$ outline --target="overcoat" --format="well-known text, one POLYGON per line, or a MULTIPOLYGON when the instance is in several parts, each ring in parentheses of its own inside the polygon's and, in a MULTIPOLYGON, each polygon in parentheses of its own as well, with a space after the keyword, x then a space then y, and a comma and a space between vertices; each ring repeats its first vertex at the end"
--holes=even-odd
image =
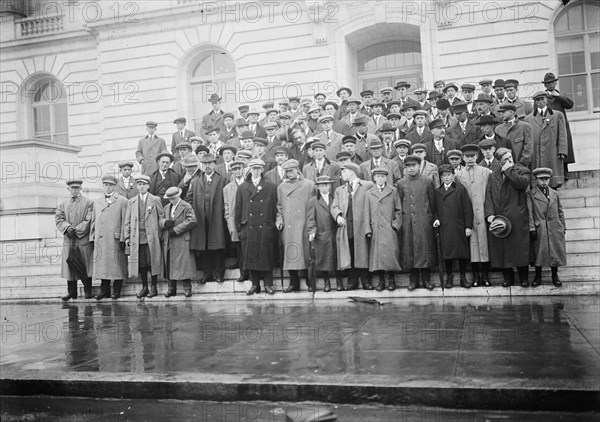
MULTIPOLYGON (((336 162, 325 159, 321 172, 318 176, 329 176, 334 182, 331 188, 333 192, 339 186, 337 182, 340 178, 341 174, 341 170, 339 164, 336 162)), ((317 169, 315 161, 314 161, 309 164, 305 165, 302 171, 303 176, 308 180, 313 182, 317 180, 317 169)))
POLYGON ((472 167, 463 167, 458 174, 457 178, 467 191, 473 207, 473 232, 470 238, 470 252, 471 262, 489 262, 488 239, 488 233, 484 210, 485 194, 487 183, 492 171, 488 168, 477 165, 472 167))
POLYGON ((429 141, 433 139, 433 136, 429 128, 425 126, 423 132, 422 136, 420 136, 415 125, 406 135, 407 140, 411 141, 411 144, 420 143, 424 143, 429 141))
MULTIPOLYGON (((388 170, 387 179, 387 183, 389 186, 393 186, 399 181, 401 177, 401 173, 398 164, 395 160, 382 157, 380 159, 380 167, 388 170)), ((370 158, 372 159, 365 161, 358 166, 361 171, 363 180, 369 181, 373 182, 373 178, 371 172, 374 167, 374 159, 370 158)))
POLYGON ((550 95, 548 98, 548 106, 554 110, 562 112, 565 120, 566 132, 568 148, 567 147, 568 153, 566 159, 564 160, 567 164, 575 162, 573 145, 572 140, 572 136, 566 110, 573 108, 574 104, 573 100, 565 95, 559 93, 559 95, 557 96, 550 95))
POLYGON ((310 198, 308 205, 306 229, 309 235, 314 234, 315 236, 314 243, 316 263, 316 271, 333 271, 337 269, 336 258, 336 249, 335 238, 336 224, 332 217, 330 209, 333 202, 333 195, 329 195, 329 206, 325 201, 319 192, 316 196, 310 198))
POLYGON ((399 194, 396 188, 393 188, 386 184, 381 192, 377 186, 372 187, 367 193, 367 197, 365 203, 365 234, 373 234, 370 241, 369 262, 369 271, 377 271, 381 270, 390 271, 400 271, 401 267, 400 262, 400 247, 398 235, 402 225, 402 208, 399 194))
POLYGON ((141 173, 144 175, 151 176, 158 168, 158 164, 156 161, 156 156, 161 152, 166 150, 166 143, 164 139, 156 136, 153 136, 151 140, 148 134, 147 136, 139 140, 135 155, 137 160, 141 165, 141 173))
POLYGON ((511 103, 506 97, 502 102, 495 106, 494 107, 494 112, 497 116, 501 114, 499 110, 502 105, 506 104, 510 104, 514 105, 516 109, 515 114, 517 116, 525 116, 533 112, 533 104, 527 101, 521 100, 523 99, 518 98, 511 103))
POLYGON ((127 265, 127 258, 124 251, 120 247, 120 242, 124 242, 124 223, 126 216, 128 204, 128 200, 124 197, 115 192, 107 199, 104 195, 94 201, 94 210, 91 223, 90 234, 90 238, 94 243, 94 264, 93 279, 123 280, 128 278, 127 265))
POLYGON ((512 125, 506 122, 496 126, 495 133, 502 138, 508 139, 510 141, 515 160, 527 167, 530 165, 533 149, 532 126, 528 123, 516 119, 512 125))
POLYGON ((439 219, 440 223, 439 229, 441 245, 442 259, 470 259, 470 242, 465 233, 466 228, 473 228, 473 208, 467 192, 464 186, 460 183, 453 182, 446 191, 443 184, 435 190, 434 213, 434 219, 439 219))
POLYGON ((553 110, 548 106, 546 117, 542 117, 535 108, 534 113, 525 117, 525 122, 529 123, 532 127, 533 149, 531 164, 531 168, 545 167, 553 169, 552 176, 550 180, 550 187, 554 188, 559 187, 564 183, 564 168, 563 161, 557 158, 558 154, 568 155, 568 148, 566 127, 564 115, 559 111, 553 110))
MULTIPOLYGON (((373 186, 373 182, 359 180, 352 200, 354 244, 354 268, 365 269, 369 267, 369 245, 366 237, 364 221, 365 221, 365 204, 367 191, 373 186)), ((343 270, 351 267, 351 258, 347 228, 339 226, 336 232, 337 260, 338 269, 343 270)), ((336 220, 340 214, 346 220, 349 196, 347 186, 344 185, 339 187, 335 191, 334 198, 331 210, 332 217, 336 220)))
POLYGON ((287 179, 277 187, 277 215, 276 224, 283 224, 282 236, 284 251, 283 270, 299 270, 306 269, 308 264, 309 252, 308 231, 307 233, 306 224, 308 205, 310 198, 315 195, 315 190, 314 183, 310 180, 303 178, 299 178, 294 181, 287 179))
POLYGON ((344 136, 340 133, 331 130, 329 133, 329 139, 325 131, 320 132, 314 136, 322 142, 326 145, 325 156, 329 161, 335 161, 335 157, 338 152, 342 151, 343 147, 342 140, 344 136))
POLYGON ((418 174, 414 177, 407 175, 401 179, 397 186, 402 206, 401 253, 403 269, 424 268, 430 268, 437 264, 436 259, 436 246, 433 231, 434 182, 426 176, 418 174))
POLYGON ((214 171, 209 184, 205 173, 191 181, 185 201, 193 206, 194 213, 198 222, 191 231, 191 235, 190 248, 198 251, 225 249, 225 227, 223 189, 227 182, 225 177, 214 171), (208 232, 205 230, 208 225, 208 232))
POLYGON ((477 143, 477 128, 471 121, 467 120, 465 127, 465 132, 463 133, 462 129, 458 121, 449 128, 447 132, 449 137, 455 139, 459 141, 461 146, 469 144, 477 143))
POLYGON ((278 261, 278 233, 275 225, 277 213, 277 186, 265 180, 264 175, 256 188, 251 180, 251 175, 249 172, 245 182, 240 185, 236 193, 235 208, 235 223, 242 246, 242 254, 241 261, 243 270, 272 271, 278 261))
POLYGON ((166 192, 168 188, 174 186, 178 186, 180 182, 184 177, 169 167, 166 172, 166 176, 163 180, 158 168, 150 177, 150 180, 148 192, 160 198, 164 206, 168 205, 168 200, 163 198, 163 196, 166 192))
POLYGON ((128 189, 125 186, 124 181, 122 177, 119 177, 117 184, 115 189, 118 194, 122 196, 127 200, 131 199, 138 194, 137 184, 132 176, 130 176, 129 185, 128 189))
POLYGON ((179 161, 179 152, 176 147, 181 143, 185 141, 189 141, 190 138, 196 135, 195 132, 189 129, 185 128, 184 131, 184 135, 182 136, 180 131, 177 131, 172 134, 171 153, 175 156, 175 160, 179 161))
POLYGON ((135 277, 139 271, 139 241, 140 225, 144 224, 151 260, 151 275, 162 275, 163 269, 162 249, 161 245, 162 237, 161 229, 159 223, 161 219, 165 218, 164 211, 160 198, 148 193, 146 199, 145 212, 143 216, 139 216, 139 207, 140 195, 130 199, 126 214, 124 228, 124 239, 129 239, 130 246, 130 251, 128 263, 128 271, 129 277, 135 277))
POLYGON ((434 164, 425 160, 421 165, 420 174, 424 176, 433 182, 434 189, 440 186, 440 180, 438 171, 438 167, 434 164))
POLYGON ((93 250, 89 242, 89 236, 91 221, 93 217, 93 201, 81 195, 75 198, 70 198, 60 203, 55 212, 55 221, 58 231, 64 234, 63 240, 61 268, 61 277, 71 281, 76 280, 76 275, 71 272, 66 261, 69 255, 69 251, 73 243, 80 251, 86 262, 87 276, 92 278, 93 272, 93 250), (71 225, 76 231, 76 239, 70 239, 66 234, 66 229, 71 225))
POLYGON ((167 219, 174 220, 174 230, 177 236, 173 237, 169 235, 165 230, 163 237, 163 256, 164 260, 163 269, 163 276, 169 280, 185 280, 194 278, 196 275, 196 265, 194 253, 190 249, 191 229, 196 225, 197 221, 192 206, 181 199, 175 210, 174 218, 171 218, 171 213, 172 205, 170 202, 164 209, 165 215, 160 221, 160 227, 164 229, 164 224, 167 219))
POLYGON ((226 184, 223 188, 224 216, 226 223, 230 236, 232 242, 240 242, 235 222, 235 207, 237 191, 239 186, 237 182, 234 178, 230 183, 226 184))
POLYGON ((537 231, 537 239, 533 241, 533 255, 531 259, 535 266, 549 267, 566 266, 565 227, 566 229, 563 210, 560 201, 558 193, 549 187, 549 200, 537 186, 528 191, 528 206, 530 214, 530 231, 537 231))
POLYGON ((530 183, 531 173, 529 169, 520 164, 516 164, 512 167, 507 169, 504 173, 507 177, 503 178, 502 168, 495 169, 488 179, 484 209, 486 221, 489 216, 504 216, 510 220, 512 228, 508 236, 502 240, 489 232, 488 239, 491 266, 495 268, 509 268, 529 265, 529 212, 527 206, 527 195, 526 191, 530 183))

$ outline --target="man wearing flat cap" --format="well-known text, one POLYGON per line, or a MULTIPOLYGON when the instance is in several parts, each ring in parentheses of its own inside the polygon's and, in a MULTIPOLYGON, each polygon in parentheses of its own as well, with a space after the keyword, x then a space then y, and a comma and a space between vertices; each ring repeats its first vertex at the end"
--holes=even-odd
POLYGON ((573 108, 574 104, 573 100, 564 94, 562 94, 556 89, 556 85, 559 79, 552 73, 546 73, 543 80, 544 85, 548 94, 547 104, 552 109, 563 113, 565 121, 567 137, 567 155, 563 161, 564 165, 564 172, 566 177, 568 169, 568 164, 575 162, 572 140, 572 136, 566 110, 569 110, 573 108))
POLYGON ((371 155, 369 150, 369 146, 371 142, 376 140, 379 141, 379 137, 373 134, 368 133, 368 116, 360 115, 355 119, 354 124, 356 131, 354 135, 356 142, 356 153, 364 160, 370 159, 371 155))
POLYGON ((159 167, 150 177, 150 183, 149 192, 152 194, 160 198, 164 207, 169 203, 168 199, 164 198, 164 195, 168 188, 175 186, 177 187, 184 175, 181 175, 171 168, 170 166, 174 159, 174 156, 166 151, 163 151, 155 157, 159 167))
POLYGON ((185 173, 185 168, 182 163, 182 162, 188 155, 192 155, 192 147, 191 142, 187 141, 183 141, 176 146, 180 159, 179 161, 175 161, 172 165, 171 168, 176 172, 183 177, 185 173))
POLYGON ((342 140, 344 135, 333 130, 333 125, 334 121, 333 116, 327 115, 323 115, 318 118, 319 124, 322 129, 315 137, 326 146, 326 150, 325 155, 329 161, 335 161, 335 155, 342 150, 342 140))
POLYGON ((432 139, 424 143, 426 147, 426 160, 434 164, 438 167, 443 164, 449 164, 447 157, 447 152, 451 150, 455 150, 460 148, 460 145, 458 141, 447 136, 446 135, 446 128, 444 123, 441 119, 437 119, 429 123, 429 128, 432 135, 432 139))
POLYGON ((361 114, 357 111, 362 101, 354 97, 351 97, 346 100, 347 112, 345 116, 340 119, 340 124, 342 129, 341 133, 345 135, 349 135, 353 136, 356 132, 356 127, 353 125, 356 119, 362 116, 367 117, 366 121, 368 121, 368 117, 361 114))
POLYGON ((479 84, 482 91, 482 95, 485 95, 490 97, 492 101, 492 104, 497 104, 497 99, 493 91, 493 81, 490 79, 483 79, 479 81, 479 84))
POLYGON ((190 248, 195 252, 197 267, 203 269, 204 275, 200 282, 214 281, 223 282, 225 263, 224 251, 225 247, 225 231, 224 208, 223 189, 228 181, 221 175, 215 172, 216 159, 209 155, 202 158, 202 162, 204 166, 204 173, 199 177, 191 181, 185 200, 193 208, 197 223, 191 231, 190 248))
POLYGON ((499 111, 499 107, 505 104, 512 104, 515 108, 515 113, 517 117, 525 116, 533 112, 533 107, 531 103, 523 100, 518 97, 518 91, 519 81, 515 79, 507 79, 505 83, 504 87, 506 95, 504 99, 494 108, 494 112, 500 116, 503 113, 496 113, 499 111))
POLYGON ((376 101, 371 104, 372 115, 368 119, 368 133, 376 134, 383 124, 387 123, 387 118, 383 114, 383 103, 379 102, 380 101, 376 101))
POLYGON ((514 275, 513 268, 517 266, 521 287, 528 287, 529 244, 530 240, 529 231, 529 212, 527 206, 527 190, 531 181, 531 171, 526 167, 518 163, 514 163, 512 153, 509 149, 500 148, 495 152, 500 165, 489 177, 486 189, 486 196, 484 204, 485 218, 488 224, 488 238, 491 267, 502 269, 504 278, 503 287, 509 287, 514 285, 514 275), (507 219, 511 224, 511 229, 506 237, 498 237, 493 233, 499 226, 503 225, 502 220, 495 217, 501 217, 507 219))
POLYGON ((371 103, 374 101, 373 94, 374 96, 374 91, 370 90, 365 90, 360 93, 360 96, 364 104, 360 107, 359 112, 365 115, 370 116, 372 115, 371 107, 371 103))
POLYGON ((134 163, 130 161, 123 161, 118 164, 120 173, 116 187, 116 192, 120 195, 126 198, 127 200, 137 195, 138 191, 137 189, 137 185, 134 179, 131 175, 134 163))
POLYGON ((146 124, 147 135, 139 140, 136 152, 136 159, 141 165, 141 173, 150 176, 159 168, 156 161, 156 156, 167 148, 166 145, 165 140, 155 135, 157 123, 153 121, 148 121, 146 124))
MULTIPOLYGON (((334 161, 331 161, 325 157, 325 145, 321 142, 317 141, 312 143, 311 148, 313 152, 313 161, 303 167, 302 172, 303 176, 308 180, 315 182, 319 176, 329 176, 332 180, 337 181, 340 176, 340 169, 338 163, 334 161)), ((338 184, 334 182, 332 189, 337 188, 338 184)))
POLYGON ((195 132, 186 128, 187 120, 185 117, 178 117, 173 122, 176 126, 177 130, 173 133, 172 138, 171 147, 171 151, 174 156, 174 161, 178 161, 180 158, 178 154, 176 146, 180 143, 184 141, 189 141, 192 136, 195 136, 195 132))
POLYGON ((459 103, 453 107, 453 113, 457 120, 448 130, 448 136, 459 141, 460 145, 464 145, 477 142, 477 127, 470 121, 466 103, 459 103))
POLYGON ((424 143, 434 139, 428 126, 427 120, 427 116, 426 112, 422 110, 418 110, 413 114, 414 124, 412 128, 405 136, 412 144, 419 143, 424 143))
POLYGON ((83 181, 79 179, 73 179, 66 182, 70 198, 60 203, 55 212, 55 223, 58 231, 63 234, 63 242, 61 262, 61 277, 67 279, 67 295, 63 296, 61 300, 77 299, 77 279, 81 279, 86 299, 92 299, 93 251, 93 247, 90 243, 90 227, 93 216, 93 201, 81 195, 83 181), (67 261, 72 249, 78 249, 82 257, 85 268, 85 274, 80 274, 71 270, 67 261))
POLYGON ((507 139, 510 142, 516 161, 528 167, 530 166, 533 149, 532 128, 530 124, 519 119, 516 114, 516 109, 514 105, 505 101, 499 105, 497 109, 500 116, 502 116, 503 123, 496 126, 494 132, 501 138, 507 139))
POLYGON ((220 138, 221 142, 227 144, 229 140, 236 137, 237 134, 234 123, 235 119, 233 113, 228 112, 223 114, 222 118, 223 120, 223 125, 222 129, 220 133, 220 138))
POLYGON ((400 170, 397 164, 393 159, 389 159, 383 156, 384 146, 383 142, 380 139, 370 141, 369 147, 371 158, 359 165, 359 167, 364 179, 364 180, 374 182, 372 172, 377 168, 385 168, 387 171, 386 175, 387 177, 387 184, 390 186, 394 186, 401 176, 400 170))
POLYGON ((461 89, 463 101, 466 105, 468 115, 471 116, 475 113, 476 109, 473 101, 473 97, 475 89, 475 86, 471 84, 466 83, 461 85, 461 89))
POLYGON ((550 182, 550 187, 555 189, 563 185, 565 180, 564 167, 564 161, 568 153, 568 144, 565 118, 563 113, 548 106, 548 93, 545 91, 540 91, 533 96, 535 107, 533 113, 525 117, 525 122, 530 124, 532 128, 533 150, 531 162, 531 167, 536 168, 540 167, 551 168, 553 172, 550 182))
POLYGON ((416 100, 418 104, 418 109, 424 110, 426 112, 431 108, 431 104, 427 101, 427 90, 425 89, 417 89, 413 92, 417 98, 416 100))
POLYGON ((94 201, 94 211, 90 227, 90 240, 94 245, 94 264, 93 279, 101 279, 101 293, 95 297, 99 300, 110 297, 116 300, 120 297, 123 281, 128 275, 128 265, 125 253, 125 242, 123 226, 125 222, 128 204, 128 200, 116 192, 117 178, 111 175, 106 175, 101 178, 104 189, 103 195, 94 201), (114 279, 112 295, 110 283, 114 279))
POLYGON ((264 174, 265 179, 277 186, 281 184, 285 178, 285 170, 283 169, 283 165, 290 157, 290 151, 285 147, 280 146, 272 149, 276 166, 274 167, 264 174))
MULTIPOLYGON (((496 148, 506 148, 512 151, 512 143, 507 139, 501 136, 495 132, 495 127, 500 123, 490 115, 485 115, 477 119, 475 124, 479 128, 478 133, 480 134, 477 143, 479 143, 485 140, 494 141, 496 148)), ((480 155, 479 159, 483 159, 483 155, 480 155)))
POLYGON ((204 139, 208 140, 206 131, 209 127, 222 129, 224 127, 223 118, 225 112, 221 108, 221 98, 217 93, 213 93, 208 100, 211 103, 212 109, 209 113, 206 114, 202 117, 200 130, 204 139))
POLYGON ((230 248, 233 249, 236 261, 235 267, 240 268, 240 276, 238 279, 239 283, 250 279, 249 271, 243 269, 242 262, 241 245, 235 223, 235 213, 237 190, 244 182, 244 171, 246 164, 240 160, 236 160, 231 163, 231 179, 230 183, 226 184, 223 189, 224 215, 229 236, 228 238, 230 248))

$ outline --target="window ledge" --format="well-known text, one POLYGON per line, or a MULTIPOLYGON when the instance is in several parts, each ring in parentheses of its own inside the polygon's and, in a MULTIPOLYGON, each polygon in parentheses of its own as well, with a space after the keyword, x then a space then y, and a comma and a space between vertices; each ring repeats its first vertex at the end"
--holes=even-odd
POLYGON ((5 142, 0 142, 0 150, 37 147, 52 150, 70 152, 77 154, 81 151, 81 147, 56 143, 34 138, 29 138, 31 139, 27 139, 5 142))

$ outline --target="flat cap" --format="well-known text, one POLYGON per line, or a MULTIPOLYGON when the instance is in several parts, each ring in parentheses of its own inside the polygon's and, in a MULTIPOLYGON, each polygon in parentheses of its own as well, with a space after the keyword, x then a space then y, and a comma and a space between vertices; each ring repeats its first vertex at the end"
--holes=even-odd
MULTIPOLYGON (((413 114, 413 118, 417 116, 424 116, 426 118, 428 117, 427 112, 424 110, 416 110, 413 114)), ((389 116, 388 114, 388 118, 389 120, 389 116)))
POLYGON ((478 143, 479 148, 481 149, 485 149, 489 148, 494 147, 497 145, 496 141, 493 139, 489 139, 485 138, 478 143))
POLYGON ((238 167, 245 167, 246 165, 247 164, 243 161, 239 160, 235 160, 230 163, 230 168, 233 168, 231 169, 238 167))
POLYGON ((401 146, 403 146, 409 149, 410 149, 411 145, 411 141, 406 139, 399 139, 394 142, 394 147, 397 148, 401 146))
POLYGON ((254 137, 254 139, 253 139, 255 146, 256 144, 266 146, 269 144, 268 140, 265 139, 260 137, 254 137))
POLYGON ((335 159, 338 161, 339 161, 352 158, 352 154, 350 152, 346 151, 340 151, 335 155, 335 159))
POLYGON ((208 155, 203 156, 200 161, 204 164, 212 163, 217 161, 217 159, 210 154, 206 154, 208 155))
POLYGON ((364 90, 359 94, 361 97, 372 96, 374 95, 374 91, 372 90, 364 90))
POLYGON ((329 184, 335 182, 329 176, 323 175, 325 176, 319 176, 315 182, 313 183, 316 184, 329 184))
POLYGON ((421 164, 422 160, 421 158, 415 155, 409 155, 405 157, 404 162, 405 165, 410 164, 421 164))
POLYGON ((543 167, 533 169, 532 174, 537 178, 548 178, 552 177, 553 171, 552 169, 543 167))
POLYGON ((295 159, 290 159, 283 163, 282 168, 283 170, 287 170, 295 168, 299 168, 299 162, 295 159))
POLYGON ((325 115, 327 114, 319 116, 319 117, 317 121, 319 123, 321 123, 325 121, 333 121, 334 119, 334 117, 330 115, 325 115))
POLYGON ((479 85, 481 86, 486 85, 490 85, 494 82, 490 79, 483 79, 479 81, 479 85))
POLYGON ((246 114, 250 115, 254 114, 256 115, 260 115, 260 113, 257 109, 253 107, 254 108, 249 109, 248 113, 246 114))
POLYGON ((311 149, 314 150, 318 148, 325 149, 326 149, 326 147, 324 143, 319 141, 316 141, 311 144, 311 149))
POLYGON ((270 129, 276 129, 278 128, 278 124, 275 122, 269 122, 265 123, 264 126, 263 126, 265 130, 270 129))
POLYGON ((288 148, 281 146, 280 146, 273 149, 273 155, 284 154, 289 157, 290 156, 290 152, 288 148))
POLYGON ((186 124, 187 121, 185 117, 179 117, 175 119, 174 119, 173 123, 175 124, 180 123, 186 124))
POLYGON ((243 131, 240 137, 240 140, 248 139, 252 139, 254 138, 254 134, 253 132, 249 130, 244 130, 246 131, 243 131))
POLYGON ((461 85, 461 90, 464 91, 475 91, 475 86, 471 84, 466 83, 461 85))
POLYGON ((490 104, 494 103, 493 102, 493 100, 491 96, 486 94, 480 93, 475 100, 476 103, 483 102, 490 104))
POLYGON ((264 109, 269 109, 274 107, 274 102, 270 101, 265 102, 262 106, 263 108, 264 109))
POLYGON ((428 126, 430 130, 435 128, 444 127, 445 127, 445 122, 441 119, 435 119, 431 121, 428 126))
POLYGON ((359 175, 360 173, 360 169, 358 165, 350 161, 349 161, 342 163, 341 167, 342 171, 344 169, 353 171, 356 175, 359 175))
POLYGON ((543 91, 537 91, 532 97, 533 100, 535 100, 542 97, 546 97, 547 99, 548 95, 547 92, 543 91))
POLYGON ((125 167, 129 167, 133 168, 134 166, 134 165, 133 161, 123 161, 118 163, 118 167, 121 168, 125 167))
POLYGON ((225 120, 227 118, 231 118, 233 121, 235 118, 233 114, 234 113, 227 112, 223 114, 223 120, 225 120))
POLYGON ((342 144, 351 143, 352 143, 356 144, 357 141, 355 137, 350 135, 347 135, 342 138, 342 144))
POLYGON ((146 175, 141 174, 136 177, 135 178, 136 183, 142 183, 149 184, 150 182, 150 177, 146 175))
POLYGON ((79 179, 71 179, 66 181, 67 186, 80 186, 83 184, 83 180, 79 179))
POLYGON ((454 168, 452 165, 448 164, 443 164, 439 166, 438 171, 438 172, 440 175, 445 172, 452 173, 454 173, 454 168))
POLYGON ((434 87, 440 86, 444 86, 445 84, 446 83, 442 80, 438 80, 434 82, 434 87))
POLYGON ((189 141, 183 141, 178 144, 177 144, 175 148, 178 150, 181 149, 187 149, 191 150, 192 148, 191 142, 189 141))
POLYGON ((249 105, 242 105, 238 107, 238 111, 241 113, 247 112, 249 109, 249 105))
POLYGON ((264 167, 265 165, 264 161, 256 158, 257 159, 253 159, 248 162, 248 167, 264 167))
POLYGON ((499 105, 498 110, 503 112, 504 111, 511 111, 516 112, 516 108, 514 105, 514 104, 507 103, 503 103, 499 105))
POLYGON ((185 167, 189 167, 198 166, 198 159, 196 155, 192 154, 191 154, 187 156, 182 160, 182 165, 185 167))
POLYGON ((464 155, 468 155, 472 153, 477 154, 479 153, 479 146, 475 144, 468 144, 461 146, 461 150, 464 155))
POLYGON ((250 151, 246 150, 239 150, 236 155, 237 158, 243 158, 248 160, 252 158, 252 154, 250 151))
POLYGON ((447 158, 453 157, 455 156, 461 158, 463 157, 463 154, 461 150, 452 149, 447 152, 447 158))
POLYGON ((146 126, 157 127, 158 123, 154 121, 147 121, 146 124, 146 126))
POLYGON ((371 170, 371 173, 373 176, 377 174, 382 174, 387 176, 389 172, 388 171, 386 168, 380 167, 376 167, 371 170))
POLYGON ((418 150, 426 151, 426 147, 425 144, 421 143, 416 143, 411 145, 411 152, 418 150))

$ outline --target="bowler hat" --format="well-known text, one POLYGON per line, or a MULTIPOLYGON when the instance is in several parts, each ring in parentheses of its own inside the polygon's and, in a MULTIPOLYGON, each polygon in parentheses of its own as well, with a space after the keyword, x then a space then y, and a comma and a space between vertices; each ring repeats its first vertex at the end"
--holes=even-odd
POLYGON ((507 111, 511 111, 515 112, 516 110, 516 106, 515 108, 514 104, 507 103, 503 103, 498 106, 498 110, 502 112, 507 111))
POLYGON ((553 82, 558 81, 558 79, 553 73, 549 72, 544 75, 543 83, 549 83, 553 82))
POLYGON ((504 88, 505 86, 505 81, 502 79, 496 79, 494 82, 493 86, 494 90, 496 88, 500 88, 500 87, 504 88))
POLYGON ((260 137, 256 137, 253 139, 254 143, 254 144, 258 144, 261 145, 266 146, 269 144, 268 140, 265 139, 260 137))
POLYGON ((495 230, 490 230, 493 235, 498 238, 505 238, 509 235, 511 231, 512 225, 509 219, 505 217, 500 215, 496 215, 492 222, 498 221, 503 225, 494 229, 495 230))
POLYGON ((397 82, 394 88, 397 90, 402 87, 409 89, 411 85, 408 82, 404 81, 400 81, 398 82, 397 82))
POLYGON ((374 139, 369 142, 369 149, 378 148, 383 148, 383 142, 378 138, 376 139, 374 139))
POLYGON ((224 152, 224 151, 229 150, 235 155, 237 152, 237 148, 233 147, 235 146, 227 145, 225 145, 218 149, 218 152, 221 157, 222 156, 224 152))
POLYGON ((201 152, 210 153, 210 151, 207 146, 203 145, 200 145, 196 148, 195 153, 198 154, 201 152))
POLYGON ((175 186, 168 188, 163 197, 165 199, 170 199, 178 197, 181 195, 182 191, 181 189, 175 186))
POLYGON ((165 150, 158 154, 155 159, 157 162, 163 157, 169 157, 172 163, 173 160, 174 162, 174 156, 167 151, 165 150))

